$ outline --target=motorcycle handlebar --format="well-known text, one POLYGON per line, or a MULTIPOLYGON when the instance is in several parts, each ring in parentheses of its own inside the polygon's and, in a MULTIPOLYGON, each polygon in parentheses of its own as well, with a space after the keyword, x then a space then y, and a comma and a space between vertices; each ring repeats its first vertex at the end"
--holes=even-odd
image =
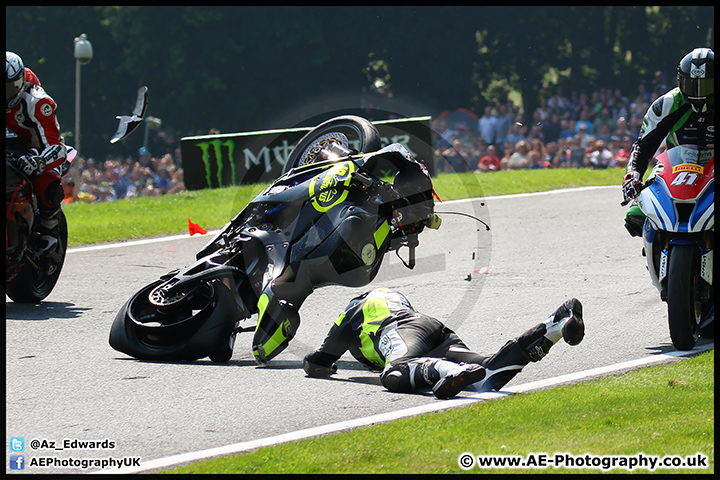
MULTIPOLYGON (((638 190, 638 194, 646 188, 648 187, 654 182, 655 178, 654 176, 649 177, 644 183, 643 182, 638 190)), ((622 201, 620 205, 624 206, 631 202, 630 201, 635 199, 626 199, 622 201)))

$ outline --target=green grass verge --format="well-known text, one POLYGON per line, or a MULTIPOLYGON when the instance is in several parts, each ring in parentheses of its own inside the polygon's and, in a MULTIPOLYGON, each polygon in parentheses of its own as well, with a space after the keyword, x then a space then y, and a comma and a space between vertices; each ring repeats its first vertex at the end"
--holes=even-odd
MULTIPOLYGON (((188 218, 207 230, 221 228, 267 185, 247 185, 235 187, 187 192, 167 196, 135 198, 97 204, 86 204, 78 202, 62 206, 68 221, 70 247, 83 245, 184 233, 188 232, 188 218)), ((501 195, 594 185, 621 185, 623 173, 621 169, 598 170, 580 169, 559 169, 551 170, 502 171, 485 174, 440 174, 433 180, 436 191, 442 200, 501 195)))
MULTIPOLYGON (((255 450, 251 452, 202 461, 170 470, 163 473, 282 473, 302 474, 385 473, 464 473, 457 463, 461 454, 519 456, 526 460, 528 455, 544 453, 551 457, 557 454, 608 456, 695 456, 698 452, 706 456, 708 468, 655 469, 653 473, 714 473, 714 350, 689 359, 670 364, 641 369, 604 379, 477 403, 469 406, 356 429, 350 431, 255 450)), ((476 464, 467 473, 601 473, 603 469, 527 468, 480 469, 476 464)), ((627 473, 625 469, 615 468, 608 473, 627 473)), ((647 473, 651 470, 639 468, 633 472, 647 473)))

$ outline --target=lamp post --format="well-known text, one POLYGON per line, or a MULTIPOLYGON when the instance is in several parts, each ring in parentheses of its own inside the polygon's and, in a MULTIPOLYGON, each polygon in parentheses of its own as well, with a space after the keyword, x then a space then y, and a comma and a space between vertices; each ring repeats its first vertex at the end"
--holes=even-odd
POLYGON ((74 56, 76 60, 76 69, 75 116, 75 141, 74 141, 76 150, 80 153, 80 105, 81 65, 89 63, 93 56, 92 44, 87 40, 87 36, 83 33, 78 37, 74 37, 74 56))

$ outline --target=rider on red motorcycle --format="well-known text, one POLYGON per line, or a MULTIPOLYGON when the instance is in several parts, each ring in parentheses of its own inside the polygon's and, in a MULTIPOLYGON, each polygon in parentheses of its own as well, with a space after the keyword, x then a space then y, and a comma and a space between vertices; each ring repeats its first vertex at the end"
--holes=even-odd
POLYGON ((26 144, 40 153, 33 155, 26 155, 19 158, 15 165, 32 179, 35 192, 39 199, 40 217, 41 249, 45 251, 53 249, 57 241, 58 215, 63 197, 60 172, 66 161, 67 150, 62 140, 56 115, 57 104, 43 89, 37 76, 29 68, 25 67, 20 56, 12 52, 6 51, 6 127, 17 135, 26 144))
MULTIPOLYGON (((668 149, 681 144, 702 146, 714 149, 714 52, 708 48, 696 48, 681 59, 677 69, 677 78, 678 86, 653 102, 646 114, 637 140, 633 146, 622 188, 625 201, 629 201, 637 197, 642 185, 642 178, 651 160, 665 139, 668 149)), ((632 236, 641 236, 645 217, 639 207, 635 205, 628 210, 625 225, 632 236)))

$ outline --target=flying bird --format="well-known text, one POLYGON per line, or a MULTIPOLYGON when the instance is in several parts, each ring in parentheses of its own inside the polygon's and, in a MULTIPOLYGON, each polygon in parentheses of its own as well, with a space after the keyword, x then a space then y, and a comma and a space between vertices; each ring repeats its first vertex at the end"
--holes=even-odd
POLYGON ((120 121, 117 131, 111 139, 110 143, 115 143, 123 139, 129 135, 142 123, 147 107, 147 93, 148 89, 145 85, 139 88, 136 103, 131 115, 120 115, 116 117, 120 121))

